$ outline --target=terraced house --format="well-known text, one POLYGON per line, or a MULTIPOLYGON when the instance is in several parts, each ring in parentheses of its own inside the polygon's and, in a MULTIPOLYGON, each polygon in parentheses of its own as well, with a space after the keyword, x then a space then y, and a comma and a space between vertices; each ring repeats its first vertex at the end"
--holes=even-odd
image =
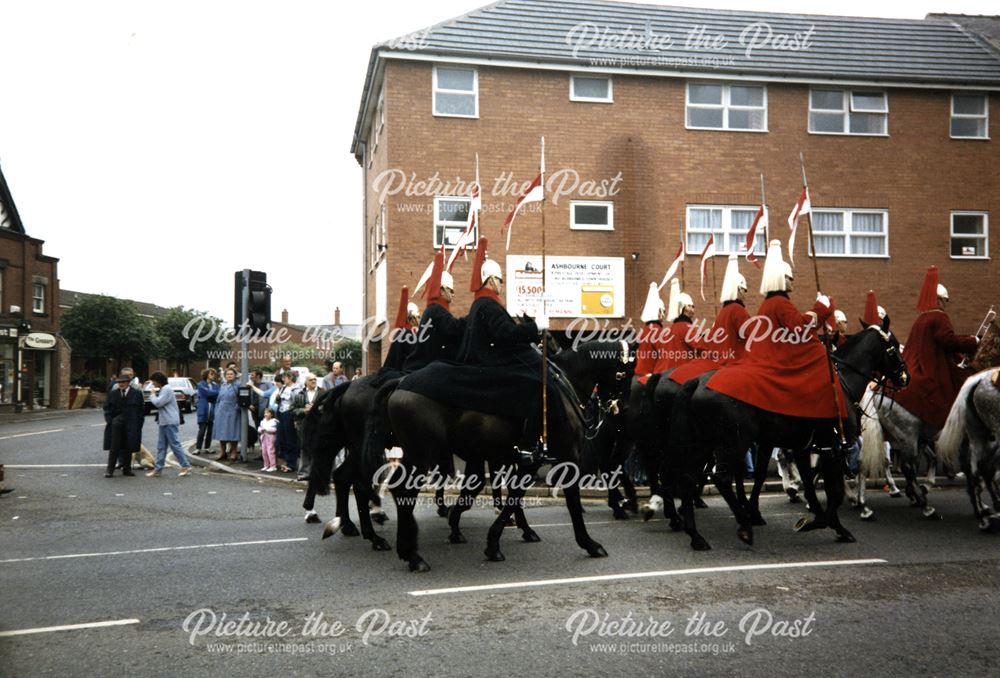
MULTIPOLYGON (((788 241, 788 217, 803 187, 800 152, 808 172, 821 285, 851 317, 861 317, 865 290, 874 288, 899 328, 909 328, 924 268, 935 263, 951 293, 950 312, 958 331, 973 332, 1000 285, 991 217, 1000 198, 1000 154, 991 135, 1000 80, 1000 50, 958 17, 939 15, 923 20, 877 19, 694 9, 584 0, 505 0, 372 48, 351 149, 364 171, 365 289, 367 314, 384 321, 402 285, 414 286, 437 247, 455 243, 466 226, 477 155, 483 205, 476 231, 491 238, 490 255, 505 266, 509 309, 514 311, 537 276, 544 218, 537 203, 516 218, 507 251, 500 225, 519 194, 539 172, 540 138, 545 136, 546 192, 544 216, 554 327, 565 327, 580 317, 636 322, 649 282, 660 280, 682 241, 688 256, 682 274, 684 286, 700 302, 699 254, 714 236, 720 277, 728 253, 744 253, 746 234, 761 201, 761 175, 770 216, 770 237, 788 241)), ((806 236, 800 231, 794 249, 800 306, 809 301, 813 275, 806 236)), ((471 300, 465 286, 472 260, 457 260, 455 311, 464 312, 471 300)), ((715 311, 709 263, 706 269, 705 299, 695 315, 711 318, 715 311)), ((742 267, 754 292, 760 273, 744 261, 742 267)), ((978 26, 997 26, 997 18, 977 17, 978 26)), ((753 248, 762 255, 766 236, 759 233, 753 248)), ((368 358, 380 361, 378 343, 368 358)))

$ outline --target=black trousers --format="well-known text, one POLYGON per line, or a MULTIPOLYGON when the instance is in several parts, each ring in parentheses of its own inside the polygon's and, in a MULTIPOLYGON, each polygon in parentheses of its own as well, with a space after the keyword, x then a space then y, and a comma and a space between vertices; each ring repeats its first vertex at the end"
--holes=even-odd
POLYGON ((131 454, 127 452, 127 434, 124 417, 120 417, 113 420, 111 426, 111 443, 107 461, 107 472, 112 474, 117 464, 121 466, 123 470, 131 471, 131 454))
POLYGON ((196 441, 196 449, 198 450, 211 448, 213 421, 209 419, 209 421, 198 424, 198 431, 196 441))

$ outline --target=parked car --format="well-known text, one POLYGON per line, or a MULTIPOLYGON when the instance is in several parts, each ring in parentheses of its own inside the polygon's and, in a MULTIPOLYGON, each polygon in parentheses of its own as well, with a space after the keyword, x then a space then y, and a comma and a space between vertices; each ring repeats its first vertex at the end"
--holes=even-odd
MULTIPOLYGON (((197 406, 197 391, 196 386, 190 378, 182 377, 168 377, 168 384, 174 392, 176 400, 181 411, 187 413, 193 412, 197 406)), ((155 408, 149 402, 150 396, 153 386, 152 381, 146 381, 143 386, 143 396, 145 404, 145 414, 150 414, 155 408)))

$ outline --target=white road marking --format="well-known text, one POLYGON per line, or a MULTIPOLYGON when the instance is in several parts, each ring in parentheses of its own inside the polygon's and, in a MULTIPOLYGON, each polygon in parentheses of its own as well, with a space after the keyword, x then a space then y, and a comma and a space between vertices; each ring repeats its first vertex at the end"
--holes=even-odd
POLYGON ((772 563, 656 571, 540 580, 530 580, 497 584, 479 585, 423 590, 407 592, 413 596, 423 596, 508 589, 583 583, 672 576, 767 570, 883 564, 889 562, 883 559, 858 559, 854 560, 772 563))
POLYGON ((262 491, 258 490, 252 490, 252 493, 259 493, 262 491))
POLYGON ((130 550, 121 551, 71 554, 37 557, 19 558, 0 560, 0 564, 35 561, 54 560, 95 557, 164 552, 171 551, 259 545, 307 541, 308 537, 290 538, 207 544, 130 550))
POLYGON ((171 492, 164 492, 163 495, 166 496, 172 496, 173 493, 171 492))
POLYGON ((68 498, 77 498, 77 495, 68 495, 68 498))
POLYGON ((0 437, 0 440, 6 440, 24 437, 40 435, 49 433, 60 432, 64 431, 66 429, 54 429, 50 430, 47 430, 15 434, 0 437))
POLYGON ((115 493, 116 498, 117 497, 121 497, 125 495, 122 493, 115 493))
POLYGON ((49 468, 67 468, 90 467, 104 468, 107 464, 7 464, 5 468, 14 469, 26 469, 49 468))
MULTIPOLYGON (((608 524, 624 524, 640 522, 634 519, 630 521, 613 520, 607 521, 586 521, 586 526, 608 524)), ((530 524, 530 527, 534 528, 543 527, 563 527, 572 526, 572 522, 568 522, 564 523, 540 524, 530 524)), ((662 518, 655 518, 648 521, 640 521, 645 523, 656 522, 666 522, 666 519, 662 518)))
POLYGON ((217 492, 215 491, 208 491, 208 494, 211 495, 217 494, 217 492))
POLYGON ((105 423, 100 423, 98 424, 91 424, 90 427, 105 427, 106 429, 107 424, 105 423))
POLYGON ((43 627, 6 631, 0 631, 0 637, 8 637, 33 634, 96 628, 136 624, 141 622, 137 619, 122 619, 110 621, 43 627))

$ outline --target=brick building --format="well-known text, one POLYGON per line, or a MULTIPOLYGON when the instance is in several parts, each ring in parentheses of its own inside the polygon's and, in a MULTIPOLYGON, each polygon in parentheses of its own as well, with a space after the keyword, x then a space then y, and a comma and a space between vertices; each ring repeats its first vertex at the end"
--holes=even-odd
POLYGON ((4 176, 0 170, 0 409, 65 408, 69 402, 70 348, 59 332, 59 281, 57 271, 58 258, 43 254, 43 241, 27 235, 4 176))
MULTIPOLYGON (((801 191, 800 151, 807 165, 822 286, 853 319, 862 316, 865 290, 874 288, 903 336, 916 316, 915 302, 926 265, 936 264, 951 295, 950 314, 959 332, 973 332, 989 304, 999 303, 1000 271, 990 215, 1000 204, 1000 153, 989 129, 999 114, 1000 54, 985 38, 945 19, 911 20, 792 15, 580 1, 505 0, 373 48, 351 147, 365 174, 365 308, 376 323, 391 318, 400 285, 414 286, 442 239, 454 243, 465 224, 477 152, 483 205, 479 232, 491 238, 491 256, 505 267, 508 309, 517 306, 516 288, 533 280, 524 262, 541 254, 542 217, 538 209, 518 215, 508 253, 499 228, 522 187, 539 173, 539 137, 546 138, 547 191, 544 216, 548 257, 583 257, 553 261, 612 271, 578 279, 577 309, 562 308, 552 326, 565 328, 574 317, 591 316, 636 324, 648 283, 660 280, 683 239, 687 253, 682 284, 699 303, 696 316, 714 317, 711 275, 704 303, 699 299, 699 256, 710 235, 715 236, 719 280, 729 253, 738 252, 761 200, 760 175, 764 176, 772 237, 788 242, 787 217, 801 191)), ((813 274, 804 222, 795 245, 798 306, 811 302, 813 274)), ((467 310, 470 260, 456 263, 456 313, 467 310)), ((741 267, 755 293, 760 273, 742 259, 741 267)), ((374 343, 368 359, 378 365, 381 347, 374 343)), ((755 250, 764 253, 764 236, 759 234, 755 250)))

